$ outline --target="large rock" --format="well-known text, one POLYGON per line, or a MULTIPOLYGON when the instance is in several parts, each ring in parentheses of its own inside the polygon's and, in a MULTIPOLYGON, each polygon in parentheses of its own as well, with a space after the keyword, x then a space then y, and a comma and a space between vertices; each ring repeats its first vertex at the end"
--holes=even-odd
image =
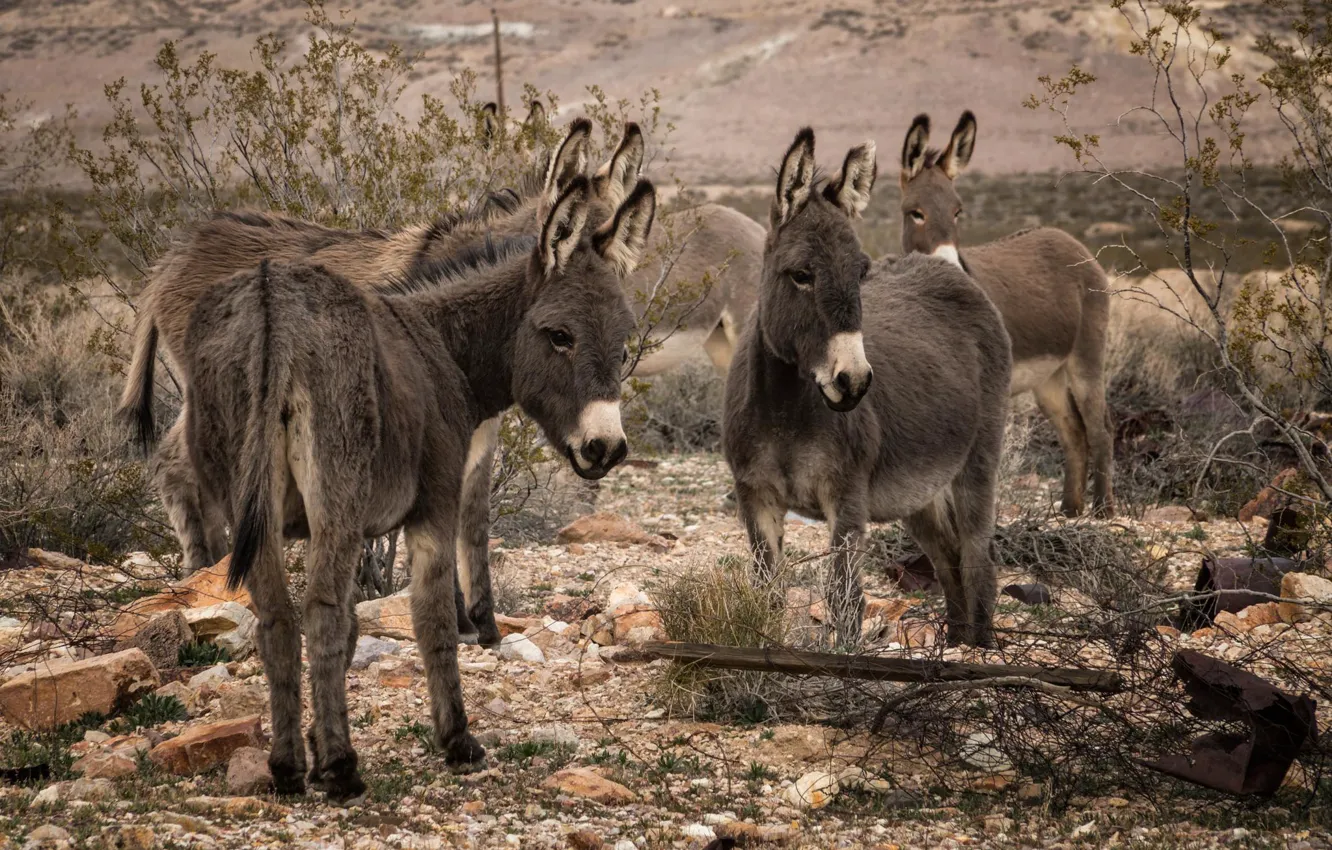
POLYGON ((228 681, 217 686, 218 700, 211 716, 218 720, 238 719, 252 715, 262 715, 268 709, 269 703, 268 689, 261 684, 239 681, 228 681))
POLYGON ((662 618, 660 614, 653 606, 629 605, 617 609, 613 616, 613 638, 615 643, 619 645, 637 646, 650 641, 660 641, 666 639, 662 618))
POLYGON ((183 613, 196 641, 209 642, 226 649, 233 659, 240 660, 254 651, 257 617, 248 609, 234 600, 198 608, 186 609, 183 613))
POLYGON ((224 721, 190 728, 177 737, 163 742, 149 753, 150 760, 170 773, 185 776, 202 773, 228 762, 234 752, 242 747, 260 748, 263 742, 259 715, 252 715, 241 719, 224 721))
POLYGON ((409 640, 414 640, 411 610, 411 595, 394 595, 359 603, 356 607, 360 635, 409 640))
POLYGON ((361 635, 358 639, 350 666, 354 669, 364 669, 372 663, 390 655, 395 655, 399 650, 401 646, 396 640, 375 637, 367 635, 361 635))
POLYGON ((95 752, 87 755, 71 764, 71 771, 87 779, 105 779, 112 780, 134 775, 137 771, 137 762, 128 756, 117 752, 95 752))
POLYGON ((60 802, 71 802, 80 801, 87 802, 113 800, 116 796, 114 783, 109 779, 104 778, 98 779, 81 778, 70 781, 59 782, 42 789, 31 802, 30 806, 50 806, 60 802))
POLYGON ((134 601, 123 610, 111 627, 111 636, 120 641, 135 634, 154 617, 167 611, 206 607, 226 602, 235 602, 253 611, 254 607, 249 595, 243 588, 233 591, 226 588, 226 575, 229 565, 229 556, 212 566, 198 571, 182 581, 168 587, 160 593, 134 601))
POLYGON ((109 715, 125 708, 139 697, 158 688, 161 684, 157 671, 147 656, 139 649, 128 650, 78 661, 52 664, 18 676, 0 687, 0 714, 14 724, 30 729, 48 729, 71 722, 91 712, 109 715))
POLYGON ((180 649, 194 640, 194 635, 184 615, 177 609, 151 618, 137 633, 117 642, 116 651, 133 648, 140 649, 158 669, 174 668, 178 665, 180 649))
POLYGON ((545 657, 540 647, 523 634, 512 634, 503 638, 499 650, 499 655, 503 658, 523 660, 534 663, 545 663, 545 657))
POLYGON ((567 794, 587 799, 604 804, 625 804, 634 802, 639 798, 636 793, 621 784, 601 776, 588 768, 569 768, 557 772, 546 780, 545 787, 555 789, 567 794))
POLYGON ((1279 613, 1282 620, 1290 624, 1311 620, 1316 612, 1332 610, 1332 581, 1310 574, 1290 572, 1283 575, 1281 585, 1281 595, 1286 601, 1279 603, 1279 613), (1296 600, 1308 600, 1322 605, 1313 608, 1296 600))
POLYGON ((785 800, 796 809, 818 809, 828 805, 841 789, 836 774, 824 771, 814 771, 803 775, 786 791, 785 800))

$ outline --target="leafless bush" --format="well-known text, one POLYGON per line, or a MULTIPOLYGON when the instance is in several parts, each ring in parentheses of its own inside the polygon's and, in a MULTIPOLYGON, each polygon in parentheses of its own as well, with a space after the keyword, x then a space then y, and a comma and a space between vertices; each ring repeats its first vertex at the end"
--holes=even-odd
POLYGON ((671 372, 654 377, 645 391, 637 397, 625 416, 626 431, 633 447, 651 453, 717 451, 720 445, 721 423, 725 382, 712 365, 700 358, 686 362, 671 372))

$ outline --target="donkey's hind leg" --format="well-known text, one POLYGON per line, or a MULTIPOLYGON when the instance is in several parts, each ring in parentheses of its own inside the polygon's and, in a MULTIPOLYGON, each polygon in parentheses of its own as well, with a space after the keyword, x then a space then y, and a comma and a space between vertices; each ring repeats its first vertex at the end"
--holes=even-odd
POLYGON ((304 616, 310 671, 316 763, 312 774, 333 802, 346 803, 362 797, 366 786, 359 776, 357 757, 351 744, 346 702, 346 673, 349 665, 350 635, 354 634, 350 601, 356 565, 363 548, 360 530, 342 519, 335 521, 329 516, 311 513, 310 564, 304 606, 304 616))
POLYGON ((858 646, 862 635, 865 606, 860 568, 862 558, 860 548, 868 518, 863 494, 844 494, 841 503, 837 505, 835 511, 825 508, 825 514, 832 529, 832 560, 826 581, 825 594, 828 600, 828 609, 836 629, 838 644, 847 650, 858 646))
POLYGON ((1113 493, 1113 430, 1106 401, 1105 377, 1102 364, 1103 352, 1084 352, 1081 339, 1078 349, 1068 363, 1070 391, 1085 428, 1087 444, 1090 453, 1093 513, 1099 517, 1112 517, 1115 509, 1113 493))
POLYGON ((189 456, 186 429, 187 419, 183 412, 165 435, 150 463, 150 472, 182 551, 184 573, 189 574, 214 564, 227 553, 225 535, 221 528, 222 509, 214 500, 205 498, 189 456))
POLYGON ((1034 392, 1038 407, 1055 427, 1065 458, 1065 473, 1061 510, 1067 517, 1077 516, 1083 512, 1087 479, 1087 464, 1088 448, 1087 431, 1072 398, 1069 377, 1066 367, 1061 367, 1047 381, 1036 388, 1034 392))
POLYGON ((485 751, 469 732, 463 700, 457 655, 458 637, 454 594, 456 585, 454 561, 457 529, 455 503, 445 506, 433 504, 432 521, 417 522, 407 527, 406 535, 413 566, 411 597, 413 626, 426 670, 436 742, 449 764, 469 770, 484 763, 485 751))
POLYGON ((908 534, 921 549, 933 566, 944 593, 947 623, 947 641, 950 646, 971 642, 971 634, 963 580, 960 572, 961 554, 953 518, 945 495, 940 493, 931 504, 903 519, 903 525, 908 534))
POLYGON ((501 641, 495 617, 492 584, 489 562, 489 545, 491 479, 495 453, 498 444, 500 421, 497 416, 482 423, 473 434, 464 471, 459 526, 456 549, 458 583, 466 604, 459 619, 460 640, 467 641, 465 622, 473 624, 478 642, 484 646, 497 646, 501 641))

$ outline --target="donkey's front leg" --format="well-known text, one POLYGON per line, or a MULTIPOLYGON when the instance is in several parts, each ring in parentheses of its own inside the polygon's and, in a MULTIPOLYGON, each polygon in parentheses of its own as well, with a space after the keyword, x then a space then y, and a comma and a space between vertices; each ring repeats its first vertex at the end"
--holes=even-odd
POLYGON ((350 637, 354 629, 350 600, 356 568, 362 548, 361 534, 340 528, 314 527, 312 531, 304 614, 314 715, 313 726, 316 762, 311 776, 326 792, 331 803, 348 804, 362 797, 367 789, 359 775, 357 757, 350 740, 346 694, 346 674, 349 663, 350 637))
POLYGON ((463 476, 460 518, 456 549, 458 583, 466 603, 465 616, 476 628, 481 646, 498 646, 501 639, 495 617, 492 584, 489 561, 490 499, 494 459, 499 437, 500 419, 496 416, 482 423, 472 435, 463 476))
POLYGON ((469 768, 483 764, 486 752, 468 731, 457 657, 458 638, 455 593, 455 554, 456 520, 455 505, 441 517, 438 512, 430 520, 413 524, 405 530, 413 565, 411 595, 413 627, 426 670, 436 742, 449 764, 469 768))
POLYGON ((824 510, 832 530, 831 540, 832 560, 827 575, 825 591, 830 616, 836 632, 838 644, 841 648, 852 649, 859 645, 865 608, 860 568, 861 558, 860 544, 865 532, 867 517, 863 498, 851 497, 836 506, 834 510, 824 510))
POLYGON ((746 530, 758 578, 770 584, 776 577, 782 559, 784 522, 786 508, 771 490, 757 488, 737 482, 735 490, 742 520, 746 530))

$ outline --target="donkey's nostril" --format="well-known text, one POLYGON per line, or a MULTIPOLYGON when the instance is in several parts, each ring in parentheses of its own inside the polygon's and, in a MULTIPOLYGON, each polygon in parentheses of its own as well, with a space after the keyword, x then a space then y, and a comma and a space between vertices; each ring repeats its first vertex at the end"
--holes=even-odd
POLYGON ((848 372, 842 371, 837 374, 835 378, 835 384, 838 390, 845 396, 852 395, 852 378, 848 372))
POLYGON ((586 442, 581 448, 581 453, 585 461, 592 466, 599 466, 604 462, 607 451, 607 446, 604 440, 598 438, 586 442))

